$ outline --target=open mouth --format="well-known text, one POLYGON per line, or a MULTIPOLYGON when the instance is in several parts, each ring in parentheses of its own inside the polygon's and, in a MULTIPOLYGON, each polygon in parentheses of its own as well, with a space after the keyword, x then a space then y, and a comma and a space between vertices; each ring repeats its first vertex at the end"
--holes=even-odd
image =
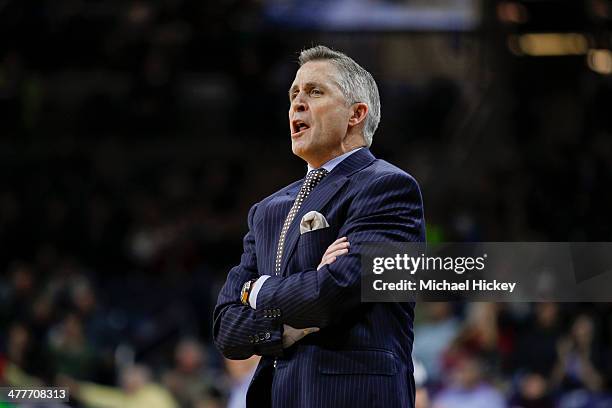
POLYGON ((292 136, 295 136, 300 134, 306 130, 309 129, 309 125, 304 122, 305 121, 299 120, 293 120, 291 123, 292 136))

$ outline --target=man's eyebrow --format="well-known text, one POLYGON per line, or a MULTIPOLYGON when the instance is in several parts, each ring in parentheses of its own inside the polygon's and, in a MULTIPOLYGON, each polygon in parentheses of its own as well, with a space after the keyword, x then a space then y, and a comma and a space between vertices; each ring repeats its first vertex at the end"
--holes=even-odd
MULTIPOLYGON (((324 86, 319 83, 315 82, 307 82, 304 86, 305 88, 309 88, 320 87, 325 88, 324 86)), ((292 94, 295 89, 300 87, 296 84, 295 84, 288 90, 289 98, 291 99, 292 94)))

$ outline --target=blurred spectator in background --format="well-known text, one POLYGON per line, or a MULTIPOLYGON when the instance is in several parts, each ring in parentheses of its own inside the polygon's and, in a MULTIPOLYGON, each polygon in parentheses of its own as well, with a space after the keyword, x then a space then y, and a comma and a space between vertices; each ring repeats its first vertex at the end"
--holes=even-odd
POLYGON ((55 327, 51 329, 49 336, 50 363, 55 369, 57 373, 85 380, 90 380, 94 379, 95 369, 95 355, 94 350, 89 344, 83 332, 83 327, 81 319, 75 313, 70 313, 55 327))
POLYGON ((603 379, 600 372, 602 364, 602 355, 595 340, 594 322, 591 316, 585 314, 581 314, 575 318, 571 327, 569 334, 560 338, 557 344, 557 350, 558 358, 552 376, 554 383, 559 385, 564 390, 572 390, 582 388, 592 391, 601 391, 603 384, 603 379))
POLYGON ((227 371, 229 375, 230 384, 230 390, 227 408, 242 408, 246 407, 246 397, 249 385, 261 356, 255 355, 245 360, 225 360, 227 371))
POLYGON ((429 408, 430 404, 429 393, 426 384, 428 380, 427 372, 425 366, 417 359, 413 357, 414 375, 415 385, 416 389, 415 398, 415 408, 429 408))
POLYGON ((466 354, 458 361, 452 369, 450 375, 450 383, 439 392, 433 401, 432 408, 502 408, 506 407, 506 403, 502 393, 492 385, 484 381, 484 370, 483 361, 476 356, 466 354))
POLYGON ((460 328, 460 321, 454 316, 451 303, 447 302, 428 302, 420 304, 416 310, 420 317, 421 310, 423 310, 423 320, 419 321, 415 326, 415 337, 413 351, 413 358, 418 359, 423 365, 427 373, 427 378, 430 383, 436 383, 440 378, 442 356, 456 336, 460 328))
POLYGON ((533 373, 527 373, 520 378, 517 393, 510 398, 510 408, 554 408, 555 406, 554 400, 549 389, 548 380, 540 374, 531 372, 533 373))
POLYGON ((175 408, 179 406, 170 393, 158 384, 152 381, 150 369, 142 365, 131 365, 122 369, 120 375, 120 388, 79 381, 60 375, 59 382, 70 388, 73 397, 83 403, 86 407, 97 408, 175 408))
POLYGON ((557 344, 562 331, 560 311, 558 303, 548 302, 542 303, 534 304, 534 315, 528 322, 524 328, 517 333, 516 344, 513 355, 512 364, 514 368, 539 373, 548 379, 557 359, 557 344))
POLYGON ((194 339, 186 338, 180 341, 176 347, 174 356, 175 366, 170 370, 164 373, 161 381, 174 396, 182 407, 191 407, 204 396, 208 395, 214 384, 214 379, 208 365, 207 357, 203 345, 194 339))
POLYGON ((447 350, 444 357, 444 368, 452 368, 458 361, 462 361, 466 355, 475 355, 487 362, 487 365, 493 368, 498 368, 500 364, 500 349, 498 345, 499 336, 498 323, 499 304, 484 302, 475 302, 466 304, 466 316, 463 324, 457 335, 447 350))
POLYGON ((4 324, 11 320, 19 320, 24 321, 30 316, 28 316, 35 293, 36 287, 36 280, 32 266, 28 263, 20 261, 14 261, 9 267, 6 273, 10 280, 7 282, 1 301, 0 313, 4 324))
POLYGON ((8 337, 6 347, 6 355, 7 359, 16 364, 22 366, 27 366, 26 357, 30 341, 30 333, 24 325, 19 323, 15 323, 10 328, 8 332, 8 337))

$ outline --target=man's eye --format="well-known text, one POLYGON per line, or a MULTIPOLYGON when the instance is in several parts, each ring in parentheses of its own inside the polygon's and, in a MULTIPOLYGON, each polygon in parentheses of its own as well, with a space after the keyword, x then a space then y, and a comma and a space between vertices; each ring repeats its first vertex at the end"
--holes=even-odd
POLYGON ((310 91, 311 96, 312 95, 320 95, 322 94, 320 90, 315 88, 310 91))

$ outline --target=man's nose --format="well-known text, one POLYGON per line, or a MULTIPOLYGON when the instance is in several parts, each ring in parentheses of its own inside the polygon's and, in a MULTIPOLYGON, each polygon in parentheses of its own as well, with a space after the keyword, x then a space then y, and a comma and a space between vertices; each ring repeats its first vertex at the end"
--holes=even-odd
POLYGON ((307 110, 307 105, 300 95, 299 97, 299 95, 293 100, 292 105, 292 110, 295 112, 302 112, 307 110))

